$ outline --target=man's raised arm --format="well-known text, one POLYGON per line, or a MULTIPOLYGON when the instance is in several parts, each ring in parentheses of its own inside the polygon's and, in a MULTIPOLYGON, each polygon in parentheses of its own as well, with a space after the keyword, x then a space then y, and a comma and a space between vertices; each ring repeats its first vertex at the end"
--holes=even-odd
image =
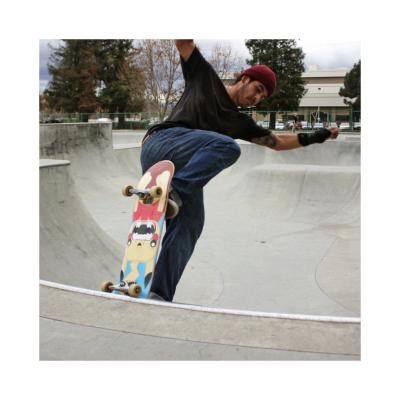
POLYGON ((284 150, 290 150, 310 145, 316 143, 322 143, 328 138, 332 139, 336 139, 339 133, 339 128, 331 128, 329 129, 322 129, 316 132, 308 134, 302 133, 297 135, 289 134, 280 134, 276 135, 270 131, 268 135, 258 138, 251 139, 251 142, 257 144, 265 146, 279 151, 284 150))
POLYGON ((182 58, 186 61, 189 59, 195 47, 195 45, 193 39, 178 39, 180 40, 175 40, 175 44, 182 58))

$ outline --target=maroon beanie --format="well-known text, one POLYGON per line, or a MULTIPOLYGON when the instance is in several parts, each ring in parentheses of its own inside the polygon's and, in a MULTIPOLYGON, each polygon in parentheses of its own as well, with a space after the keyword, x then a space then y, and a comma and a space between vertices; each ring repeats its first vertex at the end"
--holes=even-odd
POLYGON ((276 87, 277 82, 275 73, 267 66, 262 64, 260 64, 252 67, 243 71, 242 71, 241 75, 245 75, 250 77, 260 82, 264 85, 268 92, 268 97, 270 97, 274 91, 276 87))

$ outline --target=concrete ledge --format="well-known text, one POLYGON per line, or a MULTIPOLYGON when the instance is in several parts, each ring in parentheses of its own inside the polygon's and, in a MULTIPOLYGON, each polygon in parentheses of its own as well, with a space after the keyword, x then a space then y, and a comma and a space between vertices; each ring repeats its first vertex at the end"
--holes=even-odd
POLYGON ((62 160, 44 159, 40 159, 39 166, 40 168, 53 167, 63 166, 70 165, 70 161, 68 160, 62 160))
POLYGON ((207 307, 165 303, 147 300, 141 300, 61 285, 40 280, 40 317, 93 327, 137 334, 200 342, 269 349, 330 354, 351 355, 360 355, 360 319, 282 314, 273 314, 257 312, 215 309, 207 307))
POLYGON ((112 123, 66 123, 64 124, 40 124, 40 156, 43 158, 51 158, 61 154, 68 154, 74 151, 75 148, 84 148, 89 145, 94 145, 103 148, 112 146, 112 123))

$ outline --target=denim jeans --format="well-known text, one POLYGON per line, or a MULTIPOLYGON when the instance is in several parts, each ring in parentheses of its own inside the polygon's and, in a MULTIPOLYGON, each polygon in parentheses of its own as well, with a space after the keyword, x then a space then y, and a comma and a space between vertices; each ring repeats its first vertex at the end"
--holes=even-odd
POLYGON ((240 146, 230 137, 214 132, 177 127, 161 129, 151 134, 142 146, 141 157, 141 165, 144 172, 159 160, 171 160, 175 166, 175 174, 172 180, 172 187, 180 196, 183 203, 177 216, 171 220, 167 220, 166 231, 154 273, 151 290, 168 301, 172 301, 179 281, 186 266, 194 250, 197 241, 203 229, 204 221, 203 187, 220 172, 234 163, 240 157, 240 146))

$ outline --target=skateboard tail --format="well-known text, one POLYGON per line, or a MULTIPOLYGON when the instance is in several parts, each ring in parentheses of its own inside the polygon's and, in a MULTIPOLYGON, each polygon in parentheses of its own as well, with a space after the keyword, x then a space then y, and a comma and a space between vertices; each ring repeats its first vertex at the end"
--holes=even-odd
MULTIPOLYGON (((143 289, 138 297, 139 298, 147 298, 150 291, 153 277, 153 272, 146 272, 146 263, 142 262, 137 263, 133 269, 131 261, 127 261, 127 263, 125 266, 125 276, 121 271, 120 282, 130 282, 129 275, 135 276, 135 283, 139 285, 143 289)), ((157 256, 156 257, 155 255, 153 261, 155 265, 157 256)), ((112 293, 119 294, 119 291, 116 290, 112 293)))

